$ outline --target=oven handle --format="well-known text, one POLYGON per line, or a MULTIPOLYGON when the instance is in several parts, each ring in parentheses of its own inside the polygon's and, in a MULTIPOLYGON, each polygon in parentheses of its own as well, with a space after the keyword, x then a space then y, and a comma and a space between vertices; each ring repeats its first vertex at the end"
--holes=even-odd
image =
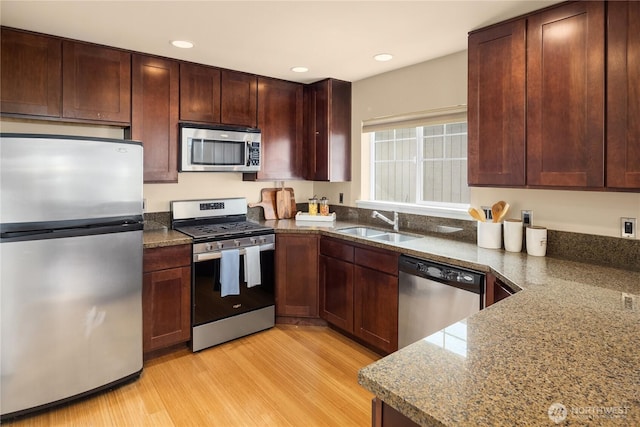
MULTIPOLYGON (((194 262, 198 262, 203 261, 215 259, 220 259, 222 255, 222 251, 218 251, 214 252, 199 254, 194 254, 194 262)), ((260 245, 260 252, 271 250, 275 250, 275 243, 267 243, 269 244, 260 245)), ((239 248, 240 255, 246 254, 246 250, 243 248, 239 248)))

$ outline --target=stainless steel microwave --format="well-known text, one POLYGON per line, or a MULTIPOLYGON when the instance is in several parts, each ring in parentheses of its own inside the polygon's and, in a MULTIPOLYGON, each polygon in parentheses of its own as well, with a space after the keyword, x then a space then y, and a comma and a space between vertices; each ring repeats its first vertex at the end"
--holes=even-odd
POLYGON ((184 172, 255 172, 260 170, 262 157, 261 152, 261 131, 256 128, 251 128, 228 126, 207 126, 183 123, 180 127, 180 152, 179 171, 184 172))

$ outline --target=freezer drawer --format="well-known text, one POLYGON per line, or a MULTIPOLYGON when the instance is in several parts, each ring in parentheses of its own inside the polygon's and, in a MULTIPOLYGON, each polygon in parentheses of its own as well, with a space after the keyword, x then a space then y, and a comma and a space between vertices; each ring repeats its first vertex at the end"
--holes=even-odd
POLYGON ((1 323, 0 333, 1 351, 0 405, 3 416, 85 393, 142 371, 142 231, 124 232, 54 239, 6 242, 0 244, 1 291, 0 295, 1 323))

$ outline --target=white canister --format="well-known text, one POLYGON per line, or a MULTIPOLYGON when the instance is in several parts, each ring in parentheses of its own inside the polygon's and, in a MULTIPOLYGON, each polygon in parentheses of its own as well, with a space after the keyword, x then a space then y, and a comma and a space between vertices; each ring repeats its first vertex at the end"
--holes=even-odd
POLYGON ((545 227, 535 226, 529 226, 526 230, 526 246, 528 254, 534 256, 546 256, 547 240, 547 230, 545 227))
POLYGON ((477 245, 480 247, 492 249, 500 249, 502 246, 502 223, 484 222, 478 222, 477 237, 477 245))
POLYGON ((523 232, 523 222, 519 219, 506 219, 503 224, 504 230, 504 247, 506 251, 515 252, 521 252, 522 248, 523 232))

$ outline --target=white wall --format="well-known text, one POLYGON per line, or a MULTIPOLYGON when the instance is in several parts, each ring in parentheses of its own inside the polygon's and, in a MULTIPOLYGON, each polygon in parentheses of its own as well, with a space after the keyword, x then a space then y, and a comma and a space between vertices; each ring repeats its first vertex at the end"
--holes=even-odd
MULTIPOLYGON (((467 103, 467 51, 455 54, 359 81, 353 84, 352 126, 353 144, 353 182, 341 184, 316 184, 316 193, 324 192, 335 200, 339 192, 345 192, 346 204, 355 206, 355 200, 369 198, 369 150, 368 141, 360 141, 362 120, 378 117, 414 112, 467 103)), ((490 188, 475 188, 471 189, 471 205, 490 205, 499 200, 510 202, 512 212, 509 216, 519 217, 522 209, 532 210, 534 223, 556 230, 620 237, 620 217, 634 217, 640 221, 640 194, 584 191, 537 190, 490 188)))

